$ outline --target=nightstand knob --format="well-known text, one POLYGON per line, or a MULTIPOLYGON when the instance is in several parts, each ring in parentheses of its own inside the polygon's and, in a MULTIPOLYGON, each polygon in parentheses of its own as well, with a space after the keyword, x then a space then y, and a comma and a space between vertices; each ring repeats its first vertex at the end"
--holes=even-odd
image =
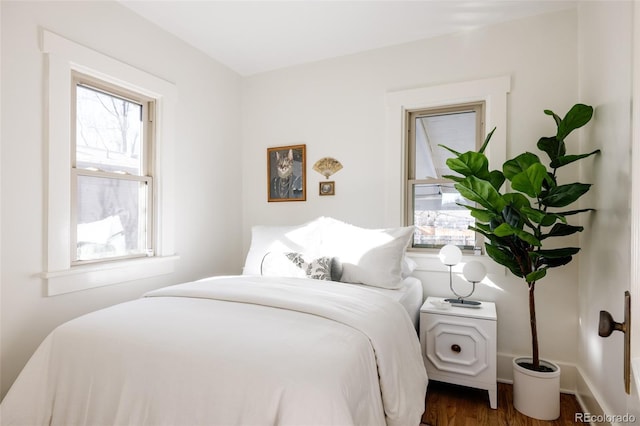
POLYGON ((454 344, 451 346, 451 350, 456 353, 460 353, 461 352, 461 348, 458 344, 454 344))

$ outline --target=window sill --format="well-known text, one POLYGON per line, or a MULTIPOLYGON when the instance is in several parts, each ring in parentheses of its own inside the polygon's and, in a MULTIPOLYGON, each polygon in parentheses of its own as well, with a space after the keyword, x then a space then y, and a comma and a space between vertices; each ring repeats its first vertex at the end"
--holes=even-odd
MULTIPOLYGON (((448 272, 448 267, 441 262, 437 251, 422 251, 408 249, 406 255, 417 263, 416 271, 423 272, 448 272)), ((506 274, 506 268, 498 264, 489 257, 485 255, 476 255, 469 253, 464 253, 461 262, 452 267, 452 272, 457 272, 461 273, 465 263, 472 261, 479 261, 487 268, 487 274, 506 274)))
POLYGON ((78 266, 74 266, 68 269, 57 271, 43 272, 40 276, 46 280, 47 296, 53 296, 98 287, 173 273, 178 256, 169 256, 153 257, 78 266))

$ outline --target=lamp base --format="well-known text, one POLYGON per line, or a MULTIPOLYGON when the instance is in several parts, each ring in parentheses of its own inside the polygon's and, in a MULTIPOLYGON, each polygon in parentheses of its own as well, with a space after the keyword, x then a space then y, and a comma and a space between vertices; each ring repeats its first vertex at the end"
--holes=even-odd
POLYGON ((456 299, 445 299, 445 301, 450 303, 453 307, 454 306, 473 308, 478 308, 480 307, 482 303, 477 301, 471 300, 460 299, 454 298, 456 299))

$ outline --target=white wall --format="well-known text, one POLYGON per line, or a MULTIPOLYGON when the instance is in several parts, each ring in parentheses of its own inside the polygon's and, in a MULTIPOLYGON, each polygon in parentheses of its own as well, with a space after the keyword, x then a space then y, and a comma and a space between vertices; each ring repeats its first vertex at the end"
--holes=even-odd
MULTIPOLYGON (((398 179, 401 164, 388 164, 386 157, 386 92, 507 75, 511 75, 511 91, 508 100, 507 156, 536 149, 537 138, 554 134, 555 127, 551 118, 542 113, 547 107, 563 115, 578 99, 577 68, 577 15, 573 10, 494 26, 475 31, 402 45, 267 73, 247 78, 243 81, 243 186, 244 248, 248 247, 250 226, 257 224, 300 223, 320 215, 332 216, 362 226, 398 226, 401 222, 388 223, 383 188, 388 179, 398 179), (307 144, 308 200, 303 203, 268 203, 266 192, 266 147, 302 143, 307 144), (345 167, 331 178, 336 181, 336 196, 319 198, 317 186, 322 177, 311 169, 313 162, 326 155, 339 159, 345 167)), ((577 357, 577 261, 549 274, 537 287, 539 332, 542 357, 573 365, 577 357)), ((476 297, 498 302, 498 350, 507 361, 512 354, 530 354, 530 344, 526 285, 507 274, 494 274, 489 277, 496 287, 483 286, 476 297)), ((418 273, 430 295, 449 295, 447 274, 423 271, 418 273)), ((498 374, 509 380, 511 366, 502 362, 498 374)))
MULTIPOLYGON (((621 409, 621 344, 597 338, 597 310, 607 309, 620 319, 622 294, 628 283, 628 215, 625 202, 629 187, 630 17, 629 4, 584 3, 579 14, 569 11, 521 20, 466 33, 402 45, 263 74, 243 79, 113 2, 1 2, 1 177, 1 341, 2 396, 42 338, 55 326, 78 315, 139 296, 148 289, 213 274, 237 273, 249 243, 249 228, 255 224, 299 223, 320 215, 329 215, 363 226, 390 226, 382 189, 400 165, 386 164, 385 93, 392 91, 510 74, 508 156, 534 149, 538 137, 552 133, 553 123, 541 111, 548 107, 561 114, 578 100, 596 105, 596 119, 585 132, 585 148, 601 147, 603 154, 582 171, 582 180, 596 183, 589 199, 599 211, 586 220, 587 229, 580 239, 585 249, 574 263, 554 271, 538 285, 539 331, 543 357, 579 366, 586 380, 597 390, 610 413, 621 409), (39 26, 175 83, 179 93, 176 160, 177 249, 181 258, 176 273, 159 279, 106 287, 54 297, 44 297, 44 287, 37 275, 44 267, 44 213, 45 173, 43 58, 38 45, 39 26), (266 147, 300 143, 307 144, 307 202, 266 203, 266 147), (317 186, 322 177, 310 169, 313 162, 326 155, 338 158, 345 167, 335 175, 336 196, 318 197, 317 186)), ((496 301, 498 308, 498 351, 504 355, 529 353, 529 339, 526 289, 520 281, 500 273, 488 276, 496 286, 481 286, 477 298, 496 301)), ((448 294, 446 273, 417 272, 430 295, 448 294)))
POLYGON ((116 2, 6 2, 1 3, 2 92, 1 237, 1 367, 2 372, 1 393, 2 397, 28 358, 50 330, 66 320, 120 302, 138 297, 149 289, 219 273, 236 273, 240 271, 241 241, 236 237, 241 233, 240 168, 240 79, 238 75, 137 16, 116 2), (45 297, 44 285, 38 274, 43 271, 46 225, 44 206, 46 185, 44 172, 46 160, 43 120, 45 112, 44 59, 39 47, 39 31, 40 27, 174 83, 178 93, 175 160, 176 170, 176 247, 181 258, 174 274, 151 280, 110 286, 53 297, 45 297))
POLYGON ((588 230, 582 234, 581 242, 584 249, 581 256, 579 280, 579 362, 585 382, 580 384, 579 395, 595 393, 601 406, 587 398, 585 402, 591 412, 603 411, 609 414, 625 414, 627 409, 623 378, 623 334, 618 332, 606 339, 597 336, 599 310, 608 310, 617 322, 624 319, 624 292, 630 288, 630 218, 629 214, 631 187, 631 126, 633 2, 584 2, 579 10, 580 99, 595 106, 595 119, 593 125, 585 129, 583 143, 584 152, 599 148, 603 151, 594 161, 585 163, 581 171, 582 181, 595 183, 587 201, 598 210, 583 221, 588 230))

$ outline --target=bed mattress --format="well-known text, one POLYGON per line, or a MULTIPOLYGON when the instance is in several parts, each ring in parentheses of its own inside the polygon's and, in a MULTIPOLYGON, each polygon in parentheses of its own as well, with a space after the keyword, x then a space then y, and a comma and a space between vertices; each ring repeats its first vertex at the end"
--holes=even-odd
POLYGON ((212 278, 153 291, 140 299, 101 310, 73 320, 55 329, 39 347, 0 405, 0 416, 3 425, 231 425, 324 425, 417 426, 423 413, 427 379, 415 330, 403 307, 386 296, 356 286, 310 279, 236 276, 212 278))

